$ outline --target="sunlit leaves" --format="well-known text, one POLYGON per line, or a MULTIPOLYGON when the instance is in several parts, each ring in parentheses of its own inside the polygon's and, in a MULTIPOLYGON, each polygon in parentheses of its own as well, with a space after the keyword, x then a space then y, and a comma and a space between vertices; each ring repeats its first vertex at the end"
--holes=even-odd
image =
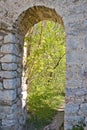
POLYGON ((28 107, 30 112, 34 112, 35 115, 40 118, 40 121, 44 119, 46 121, 48 121, 50 117, 51 119, 52 114, 52 110, 56 109, 60 103, 64 98, 65 79, 66 67, 66 59, 65 40, 65 35, 64 28, 60 25, 57 23, 52 22, 48 21, 42 21, 34 26, 32 29, 32 33, 28 35, 25 39, 25 40, 27 43, 27 48, 28 52, 27 59, 27 68, 28 86, 29 93, 28 98, 28 107), (44 113, 45 116, 43 116, 43 111, 44 113), (49 114, 49 115, 47 114, 48 112, 49 114))

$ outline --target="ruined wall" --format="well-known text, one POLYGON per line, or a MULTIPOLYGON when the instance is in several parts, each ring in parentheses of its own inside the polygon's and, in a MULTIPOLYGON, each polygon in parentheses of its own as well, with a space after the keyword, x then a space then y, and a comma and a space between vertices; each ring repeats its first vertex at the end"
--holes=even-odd
POLYGON ((23 45, 24 47, 23 40, 25 35, 28 31, 30 27, 42 20, 49 19, 47 20, 52 20, 61 24, 65 27, 66 35, 66 43, 67 57, 66 84, 66 96, 65 119, 65 130, 71 130, 72 126, 81 122, 86 128, 87 124, 87 57, 87 4, 87 0, 51 0, 13 0, 15 1, 9 0, 0 0, 0 129, 5 130, 22 130, 23 127, 25 123, 26 115, 26 80, 23 76, 22 74, 23 68, 23 45))

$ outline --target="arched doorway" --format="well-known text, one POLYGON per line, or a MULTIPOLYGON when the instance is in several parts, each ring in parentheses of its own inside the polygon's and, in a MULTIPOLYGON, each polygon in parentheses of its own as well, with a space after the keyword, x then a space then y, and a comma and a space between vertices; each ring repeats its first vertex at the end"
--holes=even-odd
POLYGON ((25 95, 26 97, 26 81, 25 77, 22 77, 23 63, 22 65, 23 55, 24 37, 30 27, 41 20, 46 20, 44 19, 52 20, 56 22, 57 21, 63 25, 64 22, 67 39, 66 37, 67 44, 66 42, 67 56, 67 68, 66 91, 66 97, 65 120, 65 130, 69 129, 71 130, 73 125, 78 125, 80 121, 83 126, 83 124, 87 125, 87 112, 85 108, 87 107, 86 99, 87 91, 87 83, 86 79, 87 75, 87 68, 86 59, 87 51, 86 53, 87 44, 86 46, 87 40, 87 36, 86 32, 87 22, 86 18, 87 14, 86 10, 86 1, 68 1, 68 2, 64 0, 52 1, 53 0, 46 1, 34 0, 30 1, 26 0, 26 1, 22 0, 22 2, 18 1, 13 1, 11 5, 11 2, 12 1, 5 1, 4 0, 5 4, 1 1, 0 1, 2 11, 0 17, 0 48, 0 71, 0 102, 1 106, 0 113, 1 111, 0 120, 0 127, 1 129, 10 130, 15 129, 13 130, 18 130, 22 129, 24 124, 25 124, 26 114, 26 107, 25 109, 26 103, 26 98, 24 99, 25 95), (7 11, 4 11, 6 5, 10 5, 7 11), (22 83, 25 88, 21 87, 22 83), (23 98, 21 96, 25 94, 23 98), (11 7, 12 10, 10 10, 10 7, 11 7), (21 93, 21 88, 22 88, 22 92, 21 93), (23 99, 22 101, 21 103, 21 99, 23 99))
MULTIPOLYGON (((56 13, 55 9, 48 8, 44 6, 35 6, 31 8, 30 8, 24 12, 23 13, 23 14, 19 16, 18 20, 14 23, 14 26, 18 27, 17 28, 17 30, 20 35, 20 32, 23 36, 22 35, 22 39, 24 35, 25 36, 29 29, 37 23, 44 20, 48 20, 52 21, 57 22, 63 26, 64 27, 63 21, 61 17, 56 13)), ((27 89, 26 81, 25 68, 26 68, 24 64, 25 64, 27 63, 22 64, 24 65, 23 68, 22 83, 22 96, 23 94, 22 101, 22 109, 25 109, 26 111, 26 105, 27 89)), ((23 44, 21 44, 22 49, 23 48, 23 44)), ((26 60, 23 61, 26 62, 26 60)), ((23 56, 23 51, 22 54, 23 56)), ((25 117, 25 114, 24 115, 25 117)))

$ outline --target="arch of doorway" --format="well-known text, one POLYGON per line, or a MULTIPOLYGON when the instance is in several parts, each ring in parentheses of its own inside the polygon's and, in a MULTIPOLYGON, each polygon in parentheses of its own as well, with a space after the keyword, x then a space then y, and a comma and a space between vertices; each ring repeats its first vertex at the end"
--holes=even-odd
MULTIPOLYGON (((24 124, 25 124, 26 115, 26 111, 25 106, 26 106, 26 102, 22 102, 22 98, 21 96, 23 88, 21 86, 23 82, 24 90, 26 87, 26 79, 22 79, 22 73, 23 67, 22 63, 23 59, 23 49, 24 37, 28 30, 30 26, 32 26, 36 23, 42 20, 46 19, 55 21, 65 25, 65 29, 67 32, 67 74, 66 99, 65 120, 65 130, 70 129, 71 129, 73 125, 79 122, 86 122, 87 117, 86 116, 83 111, 86 105, 83 101, 85 98, 84 93, 85 95, 86 89, 85 78, 86 74, 84 73, 81 78, 80 75, 76 76, 76 72, 79 73, 79 69, 80 67, 80 72, 84 70, 82 69, 86 67, 80 66, 85 63, 84 62, 85 60, 83 54, 86 55, 86 51, 81 50, 81 48, 85 46, 83 46, 85 40, 84 40, 86 36, 83 30, 84 30, 86 26, 86 22, 82 24, 85 20, 86 13, 84 16, 83 13, 83 9, 85 14, 85 12, 84 8, 81 9, 76 7, 85 6, 85 2, 81 3, 79 1, 74 3, 79 6, 74 5, 72 1, 70 3, 64 0, 62 2, 58 1, 57 6, 54 3, 48 7, 45 3, 38 0, 37 5, 35 2, 34 6, 29 7, 29 9, 21 11, 20 15, 13 19, 13 21, 11 25, 13 25, 11 29, 8 28, 8 25, 4 24, 4 22, 0 25, 1 31, 0 29, 1 41, 1 57, 0 61, 1 67, 0 77, 1 75, 0 82, 1 89, 0 92, 0 104, 2 104, 1 108, 3 110, 1 115, 0 116, 0 127, 5 130, 9 129, 10 130, 15 129, 13 130, 18 130, 22 129, 24 124), (62 7, 61 12, 63 11, 60 16, 56 10, 61 7, 62 7), (79 94, 81 99, 79 99, 80 104, 76 102, 78 102, 79 94), (83 92, 83 95, 81 95, 81 92, 83 92), (80 25, 85 25, 83 26, 78 26, 80 25), (72 7, 69 5, 72 4, 72 7), (81 110, 81 113, 78 112, 81 110), (63 8, 64 6, 64 10, 62 10, 63 8), (83 83, 83 87, 82 89, 82 85, 83 83), (63 5, 61 4, 66 4, 62 6, 63 5), (84 79, 84 81, 81 80, 84 79), (61 6, 59 7, 60 4, 61 6), (78 30, 79 27, 79 32, 78 30), (83 34, 85 35, 80 35, 83 34)), ((26 97, 26 92, 25 95, 24 97, 26 97)))

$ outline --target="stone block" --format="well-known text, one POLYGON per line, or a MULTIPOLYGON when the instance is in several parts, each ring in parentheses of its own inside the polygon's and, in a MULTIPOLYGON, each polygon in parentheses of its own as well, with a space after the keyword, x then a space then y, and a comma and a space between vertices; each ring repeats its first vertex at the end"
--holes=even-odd
POLYGON ((83 63, 85 55, 84 56, 84 51, 79 50, 81 51, 77 50, 78 51, 72 50, 74 51, 69 50, 68 52, 67 50, 67 60, 68 64, 70 61, 70 63, 79 64, 82 62, 83 63))
POLYGON ((84 119, 84 117, 83 116, 75 115, 67 115, 65 118, 66 121, 72 123, 72 124, 76 124, 76 125, 80 123, 83 123, 84 119))
POLYGON ((10 79, 8 78, 13 78, 17 77, 17 72, 15 71, 0 71, 0 77, 10 79))
POLYGON ((20 75, 22 73, 22 69, 20 68, 18 68, 17 71, 20 75))
POLYGON ((87 26, 87 18, 83 23, 87 26))
POLYGON ((11 126, 12 126, 17 124, 17 120, 13 119, 14 120, 3 119, 2 122, 2 126, 8 126, 6 127, 11 126))
POLYGON ((9 71, 10 70, 16 70, 17 68, 17 64, 13 63, 2 63, 2 69, 5 70, 9 71))
POLYGON ((5 89, 16 89, 17 85, 17 79, 16 78, 14 79, 4 79, 3 81, 3 85, 5 89))
POLYGON ((69 103, 70 104, 66 104, 66 113, 67 113, 70 114, 68 113, 72 114, 76 114, 78 112, 79 108, 79 104, 69 103))
POLYGON ((87 95, 87 89, 85 88, 80 88, 82 89, 78 89, 77 93, 76 91, 76 96, 82 96, 87 95))
POLYGON ((72 50, 78 49, 80 45, 79 44, 79 40, 77 39, 73 39, 69 38, 71 39, 67 39, 67 47, 70 49, 74 49, 72 50))
POLYGON ((20 87, 21 85, 21 78, 17 78, 17 87, 20 87))
POLYGON ((14 44, 6 44, 1 47, 1 52, 3 53, 5 53, 10 54, 8 53, 18 55, 18 49, 16 45, 14 44))
POLYGON ((12 109, 12 107, 8 106, 1 106, 0 104, 0 115, 4 115, 5 118, 5 115, 10 114, 13 112, 12 109))
POLYGON ((21 87, 17 89, 17 95, 21 95, 22 90, 21 87))
POLYGON ((17 119, 17 112, 16 111, 10 114, 7 114, 7 117, 5 117, 9 120, 17 119))
POLYGON ((87 103, 82 103, 84 104, 81 104, 80 108, 81 112, 85 115, 87 115, 87 103))
POLYGON ((5 91, 0 91, 0 100, 5 102, 6 101, 12 101, 16 99, 16 91, 14 90, 3 90, 5 91))
POLYGON ((15 63, 19 62, 19 58, 17 56, 9 54, 6 55, 0 59, 1 62, 6 62, 4 63, 8 62, 6 63, 13 62, 17 62, 15 63))
POLYGON ((16 38, 14 34, 9 34, 5 36, 4 37, 4 43, 16 43, 16 41, 17 43, 16 38))
POLYGON ((68 123, 70 124, 64 124, 65 128, 64 126, 65 130, 72 130, 72 124, 68 123))

